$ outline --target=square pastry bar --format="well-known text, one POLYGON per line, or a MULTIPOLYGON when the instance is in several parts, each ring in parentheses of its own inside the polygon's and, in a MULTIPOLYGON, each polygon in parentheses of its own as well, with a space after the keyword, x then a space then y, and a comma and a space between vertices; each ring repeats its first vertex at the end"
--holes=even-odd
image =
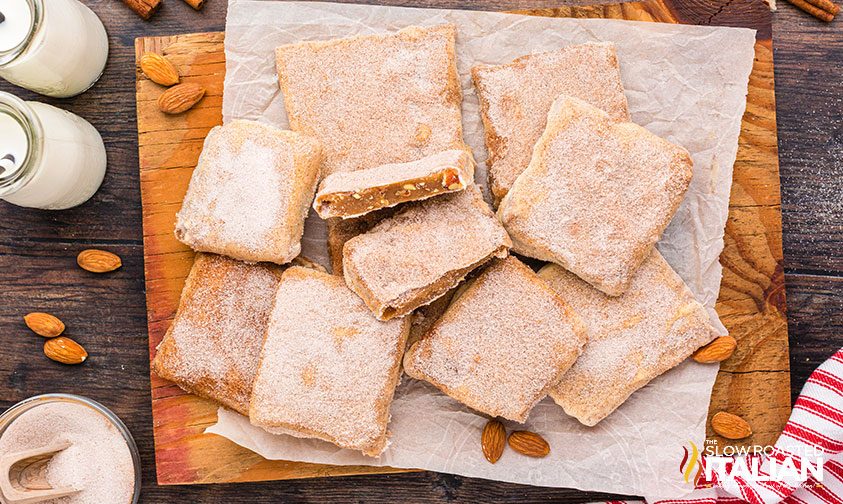
POLYGON ((181 209, 177 214, 175 232, 178 239, 195 250, 221 254, 249 262, 288 263, 300 253, 304 222, 317 185, 322 157, 320 145, 315 139, 252 121, 236 120, 223 126, 213 128, 208 135, 181 209))
POLYGON ((389 411, 400 373, 400 362, 409 330, 410 318, 384 322, 377 320, 359 298, 346 287, 342 278, 302 267, 292 267, 283 273, 271 313, 252 397, 250 413, 251 422, 272 432, 325 440, 343 448, 358 450, 367 455, 377 456, 386 448, 389 411))
POLYGON ((548 116, 546 129, 535 146, 529 166, 517 179, 499 206, 498 215, 513 241, 513 250, 524 255, 559 264, 609 295, 621 295, 629 285, 636 270, 650 253, 678 208, 692 178, 692 161, 687 150, 658 137, 636 124, 616 121, 605 112, 579 99, 563 95, 554 102, 548 116))
POLYGON ((577 315, 552 289, 529 268, 513 256, 495 262, 458 291, 445 313, 422 338, 411 346, 404 358, 405 371, 409 376, 430 382, 445 393, 473 409, 494 417, 498 416, 524 423, 530 411, 562 377, 578 357, 587 338, 585 328, 577 315))
POLYGON ((367 232, 351 239, 345 243, 343 254, 343 273, 350 288, 362 298, 379 319, 385 320, 403 316, 443 295, 462 280, 471 271, 494 257, 505 257, 511 244, 510 239, 483 198, 478 187, 474 184, 463 191, 412 204, 382 221, 367 232))
POLYGON ((496 206, 509 190, 516 179, 529 164, 533 148, 545 128, 548 113, 554 100, 561 94, 574 96, 605 111, 615 121, 629 121, 628 105, 621 82, 619 66, 614 43, 588 43, 569 46, 553 51, 524 56, 507 64, 497 65, 479 65, 472 68, 472 75, 477 92, 485 131, 485 141, 488 153, 487 165, 489 185, 496 206))
POLYGON ((462 190, 473 183, 474 175, 474 164, 468 151, 452 149, 406 163, 388 164, 368 169, 351 172, 340 172, 329 175, 321 183, 315 199, 313 207, 323 219, 335 217, 348 218, 357 217, 384 208, 393 207, 402 203, 427 199, 434 196, 462 190))
POLYGON ((681 363, 700 347, 708 343, 717 336, 707 312, 658 251, 654 250, 637 271, 626 293, 616 297, 606 295, 557 265, 547 265, 538 273, 583 319, 589 330, 589 339, 579 359, 550 392, 551 397, 569 414, 588 426, 596 425, 628 399, 630 395, 658 376, 681 363))
POLYGON ((461 114, 461 89, 456 67, 455 45, 456 29, 452 24, 429 27, 409 27, 393 33, 360 36, 322 41, 310 41, 280 46, 276 51, 277 72, 291 128, 320 140, 325 149, 324 175, 370 168, 384 164, 408 162, 449 149, 463 149, 461 114))
POLYGON ((243 414, 248 414, 252 385, 257 368, 265 331, 282 271, 280 266, 261 264, 248 264, 219 255, 199 253, 196 257, 183 289, 177 313, 158 349, 152 366, 157 375, 178 385, 184 390, 220 403, 243 414))

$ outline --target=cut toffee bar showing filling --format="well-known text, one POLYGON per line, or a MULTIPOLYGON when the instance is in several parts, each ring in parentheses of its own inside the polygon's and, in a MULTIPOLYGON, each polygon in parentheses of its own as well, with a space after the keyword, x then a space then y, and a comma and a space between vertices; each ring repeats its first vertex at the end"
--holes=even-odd
POLYGON ((688 151, 661 138, 633 123, 615 121, 605 112, 576 98, 562 95, 554 103, 548 116, 546 129, 536 144, 529 166, 517 179, 499 206, 498 216, 513 240, 513 249, 518 253, 560 265, 609 295, 620 295, 627 288, 636 270, 649 254, 679 207, 692 177, 692 161, 688 151))
POLYGON ((445 313, 422 338, 411 346, 404 358, 404 369, 409 376, 429 382, 453 398, 476 410, 494 417, 499 416, 518 422, 525 422, 530 411, 560 379, 578 357, 587 338, 584 326, 573 310, 543 281, 529 268, 513 256, 503 260, 497 260, 457 294, 445 313))
POLYGON ((348 286, 361 297, 379 319, 385 320, 406 315, 418 307, 430 303, 456 285, 471 271, 494 257, 505 258, 512 243, 484 200, 477 186, 473 185, 463 191, 411 204, 407 208, 384 220, 367 232, 345 242, 343 257, 343 271, 348 286))
POLYGON ((369 169, 351 172, 340 172, 329 175, 321 183, 313 207, 323 219, 335 217, 349 218, 364 215, 382 208, 391 207, 406 202, 425 199, 442 194, 463 190, 472 183, 474 172, 473 162, 469 153, 463 150, 448 150, 409 163, 388 164, 369 169))
POLYGON ((269 320, 252 397, 250 413, 251 422, 272 432, 325 440, 343 448, 358 450, 368 456, 378 456, 386 447, 390 406, 400 374, 400 362, 410 325, 410 318, 386 322, 378 321, 359 298, 347 288, 341 277, 299 267, 292 267, 283 274, 269 320))

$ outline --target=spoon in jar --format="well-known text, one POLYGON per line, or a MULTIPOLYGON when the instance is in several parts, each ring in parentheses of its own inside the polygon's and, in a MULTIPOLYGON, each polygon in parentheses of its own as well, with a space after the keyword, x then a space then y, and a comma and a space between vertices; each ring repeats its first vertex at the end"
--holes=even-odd
POLYGON ((0 177, 7 171, 9 171, 15 168, 15 158, 12 154, 8 154, 1 158, 0 159, 0 177))
POLYGON ((0 457, 0 496, 6 504, 34 504, 71 495, 80 491, 69 487, 54 488, 47 480, 47 470, 50 462, 54 456, 71 446, 71 442, 57 442, 43 447, 9 454, 0 457))

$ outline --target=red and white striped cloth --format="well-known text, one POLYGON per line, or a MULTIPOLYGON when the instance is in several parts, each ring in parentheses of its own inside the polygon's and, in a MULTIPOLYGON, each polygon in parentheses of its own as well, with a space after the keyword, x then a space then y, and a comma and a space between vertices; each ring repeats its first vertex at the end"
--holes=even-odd
MULTIPOLYGON (((801 471, 803 461, 816 468, 817 459, 822 458, 822 482, 809 470, 807 481, 753 481, 757 478, 729 477, 719 482, 715 473, 711 482, 701 478, 693 492, 681 498, 656 501, 652 504, 839 504, 843 504, 843 347, 811 374, 795 404, 790 418, 772 451, 766 455, 756 457, 759 465, 758 475, 769 476, 772 464, 787 464, 786 458, 791 460, 797 471, 801 471)), ((746 462, 748 467, 752 467, 752 454, 737 463, 746 462)), ((731 468, 736 460, 734 456, 727 465, 726 473, 731 475, 731 468)), ((608 504, 624 504, 624 501, 608 501, 608 504)), ((643 501, 626 501, 626 504, 639 503, 643 501)), ((711 463, 702 457, 702 464, 711 463)))

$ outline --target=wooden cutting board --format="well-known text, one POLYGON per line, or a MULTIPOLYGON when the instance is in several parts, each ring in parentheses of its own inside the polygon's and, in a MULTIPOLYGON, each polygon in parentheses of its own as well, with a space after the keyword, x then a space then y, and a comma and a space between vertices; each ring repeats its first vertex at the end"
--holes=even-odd
MULTIPOLYGON (((675 23, 744 26, 758 29, 754 67, 750 77, 747 109, 743 119, 722 257, 724 275, 717 310, 723 322, 740 343, 736 354, 721 367, 712 397, 709 415, 724 409, 746 418, 755 432, 744 444, 774 444, 790 413, 790 383, 781 236, 781 220, 770 13, 759 0, 734 0, 723 7, 700 0, 671 0, 522 12, 530 14, 563 17, 599 17, 675 23)), ((192 252, 173 238, 174 220, 209 129, 221 123, 221 108, 225 61, 222 32, 136 39, 136 58, 150 51, 165 54, 177 65, 185 82, 195 82, 207 87, 207 96, 192 110, 180 116, 165 116, 157 110, 156 101, 163 89, 137 72, 137 107, 150 358, 165 333, 177 307, 182 286, 193 260, 192 252)), ((217 483, 299 478, 398 471, 386 468, 342 467, 266 460, 218 436, 202 434, 204 429, 216 421, 217 405, 191 395, 152 374, 151 378, 157 475, 159 484, 217 483)), ((709 439, 726 443, 709 432, 709 439)))

